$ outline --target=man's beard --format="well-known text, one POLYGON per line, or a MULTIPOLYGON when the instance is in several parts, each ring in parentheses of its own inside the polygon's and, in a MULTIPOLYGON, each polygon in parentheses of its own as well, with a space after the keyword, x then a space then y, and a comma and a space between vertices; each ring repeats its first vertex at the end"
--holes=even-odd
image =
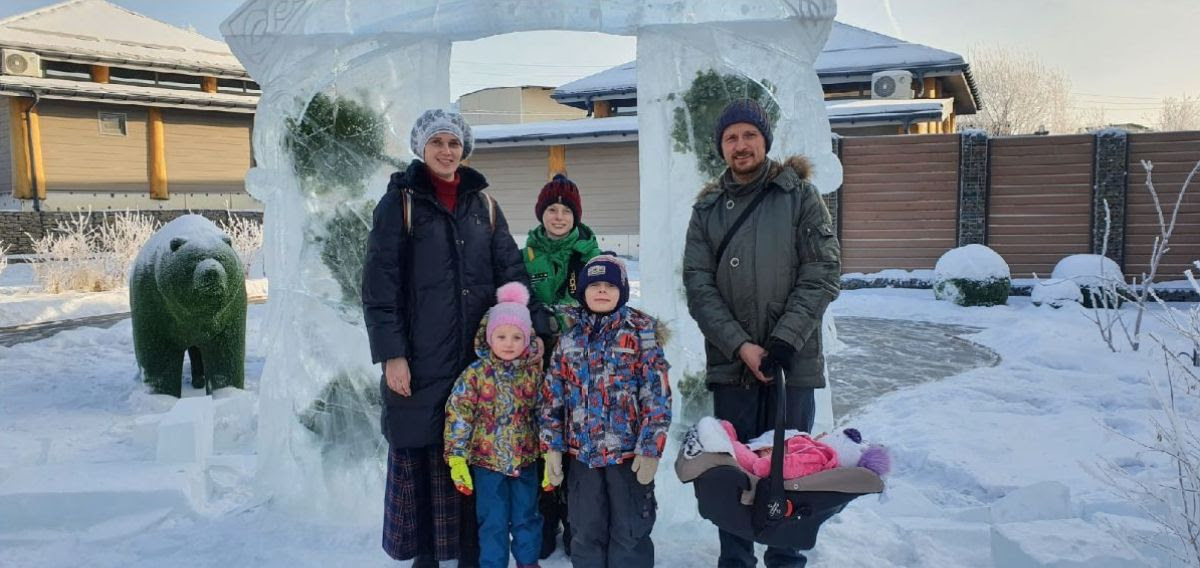
POLYGON ((730 168, 733 173, 740 176, 745 176, 754 173, 760 168, 764 161, 764 159, 760 159, 751 163, 750 165, 744 168, 740 168, 734 164, 736 164, 739 156, 735 155, 731 161, 730 168))

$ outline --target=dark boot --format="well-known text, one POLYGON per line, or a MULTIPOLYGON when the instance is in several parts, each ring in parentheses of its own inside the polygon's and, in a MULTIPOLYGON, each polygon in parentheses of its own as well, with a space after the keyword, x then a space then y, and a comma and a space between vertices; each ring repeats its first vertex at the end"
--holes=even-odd
POLYGON ((571 554, 571 541, 572 535, 571 531, 570 524, 564 521, 563 540, 563 546, 565 555, 569 557, 571 554))
POLYGON ((413 559, 412 568, 438 568, 439 564, 434 555, 430 554, 420 554, 413 559))

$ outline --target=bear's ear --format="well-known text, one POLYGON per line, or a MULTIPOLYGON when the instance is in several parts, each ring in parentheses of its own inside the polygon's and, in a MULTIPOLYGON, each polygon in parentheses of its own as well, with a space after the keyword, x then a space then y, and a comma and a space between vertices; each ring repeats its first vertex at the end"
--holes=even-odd
POLYGON ((222 234, 222 240, 228 245, 232 246, 232 242, 231 238, 227 235, 226 234, 222 234))
POLYGON ((170 249, 173 253, 176 251, 187 242, 186 238, 180 237, 174 237, 170 242, 170 249))

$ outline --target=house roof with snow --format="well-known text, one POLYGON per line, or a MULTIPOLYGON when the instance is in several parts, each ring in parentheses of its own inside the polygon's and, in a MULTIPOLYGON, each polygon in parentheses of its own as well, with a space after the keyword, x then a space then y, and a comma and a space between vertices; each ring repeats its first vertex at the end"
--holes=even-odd
POLYGON ((248 74, 224 43, 184 29, 161 22, 102 0, 70 0, 0 20, 0 47, 35 52, 43 59, 88 64, 112 65, 116 67, 197 74, 234 79, 247 78, 248 74))
MULTIPOLYGON (((955 99, 955 111, 959 114, 973 114, 981 105, 968 64, 961 55, 927 46, 908 42, 882 34, 834 21, 829 39, 815 63, 815 68, 823 86, 861 83, 869 85, 872 73, 885 70, 900 69, 911 71, 918 79, 926 77, 943 77, 945 95, 955 99)), ((558 102, 580 108, 588 108, 590 102, 597 100, 626 100, 630 106, 636 103, 636 62, 629 62, 560 86, 552 96, 558 102)))
MULTIPOLYGON (((619 116, 619 117, 548 121, 516 124, 475 125, 472 130, 476 143, 482 147, 494 147, 538 145, 551 141, 558 144, 633 141, 638 139, 638 116, 619 116)), ((950 116, 954 102, 952 98, 938 99, 888 100, 829 100, 824 105, 831 125, 860 127, 942 120, 950 116)))

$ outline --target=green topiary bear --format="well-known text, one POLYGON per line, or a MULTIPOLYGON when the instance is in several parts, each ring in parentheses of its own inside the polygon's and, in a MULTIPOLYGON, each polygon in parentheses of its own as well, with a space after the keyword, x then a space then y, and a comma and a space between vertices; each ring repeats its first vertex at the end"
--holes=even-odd
POLYGON ((129 282, 134 348, 142 380, 157 393, 181 397, 183 355, 187 351, 192 365, 192 385, 196 388, 206 388, 207 392, 227 386, 244 388, 245 337, 247 302, 242 265, 230 244, 230 239, 211 222, 199 215, 184 215, 165 225, 150 238, 137 257, 129 282))

